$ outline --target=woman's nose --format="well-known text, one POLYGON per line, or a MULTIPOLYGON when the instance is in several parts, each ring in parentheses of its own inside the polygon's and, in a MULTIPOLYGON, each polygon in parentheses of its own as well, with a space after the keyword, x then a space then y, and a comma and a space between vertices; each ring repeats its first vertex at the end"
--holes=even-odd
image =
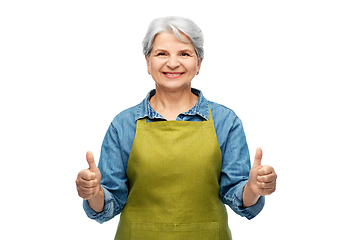
POLYGON ((173 56, 171 56, 168 58, 167 65, 168 67, 172 69, 173 69, 177 68, 180 64, 177 57, 173 56))

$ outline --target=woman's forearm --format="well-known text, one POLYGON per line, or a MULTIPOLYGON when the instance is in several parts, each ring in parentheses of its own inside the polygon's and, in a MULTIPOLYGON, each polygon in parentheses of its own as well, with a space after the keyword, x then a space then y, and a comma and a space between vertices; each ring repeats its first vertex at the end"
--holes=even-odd
POLYGON ((89 205, 95 212, 99 213, 103 211, 104 205, 104 193, 102 188, 101 188, 97 196, 93 198, 87 200, 89 204, 89 205))

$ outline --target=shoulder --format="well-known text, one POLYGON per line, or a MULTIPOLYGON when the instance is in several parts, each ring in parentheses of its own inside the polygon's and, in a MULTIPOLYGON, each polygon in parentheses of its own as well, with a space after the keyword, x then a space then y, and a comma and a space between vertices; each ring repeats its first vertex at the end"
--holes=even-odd
POLYGON ((111 126, 116 130, 121 132, 126 129, 130 130, 131 129, 135 129, 136 127, 136 121, 135 117, 139 106, 139 104, 129 108, 122 111, 114 117, 113 121, 111 122, 111 126))
POLYGON ((228 156, 224 153, 226 149, 235 149, 241 145, 241 143, 246 143, 245 135, 242 123, 240 119, 233 110, 223 105, 214 102, 208 101, 212 113, 214 124, 215 129, 218 139, 219 143, 223 156, 228 156))
POLYGON ((113 122, 117 122, 127 120, 131 120, 135 121, 135 116, 137 112, 139 105, 140 104, 138 104, 134 106, 126 109, 122 111, 118 114, 115 117, 113 121, 113 122))
POLYGON ((210 101, 208 101, 213 117, 214 121, 214 123, 219 124, 223 124, 227 123, 227 125, 231 125, 235 123, 236 122, 242 124, 240 119, 233 110, 221 104, 210 101))
POLYGON ((215 129, 219 140, 220 146, 225 143, 228 142, 229 138, 231 138, 235 135, 238 137, 244 135, 244 131, 243 124, 241 120, 236 114, 233 110, 225 106, 214 102, 208 101, 212 113, 214 124, 215 129))

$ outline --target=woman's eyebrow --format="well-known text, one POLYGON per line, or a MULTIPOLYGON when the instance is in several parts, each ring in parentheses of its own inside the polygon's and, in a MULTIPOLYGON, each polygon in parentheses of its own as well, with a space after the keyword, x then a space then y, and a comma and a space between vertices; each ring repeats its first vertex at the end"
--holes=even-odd
POLYGON ((155 49, 154 52, 165 51, 166 53, 167 50, 159 48, 157 49, 155 49))
POLYGON ((187 49, 180 50, 179 52, 194 52, 192 50, 187 48, 187 49))

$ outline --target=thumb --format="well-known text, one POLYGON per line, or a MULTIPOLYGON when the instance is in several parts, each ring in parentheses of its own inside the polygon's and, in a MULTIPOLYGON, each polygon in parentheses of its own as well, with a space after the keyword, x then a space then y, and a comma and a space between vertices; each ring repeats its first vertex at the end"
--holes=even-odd
POLYGON ((257 167, 261 166, 262 154, 263 156, 262 150, 261 148, 257 148, 256 150, 254 162, 253 167, 257 167))
POLYGON ((93 172, 97 170, 97 167, 94 160, 94 157, 91 151, 88 151, 86 154, 86 158, 89 165, 89 169, 92 173, 93 172))

